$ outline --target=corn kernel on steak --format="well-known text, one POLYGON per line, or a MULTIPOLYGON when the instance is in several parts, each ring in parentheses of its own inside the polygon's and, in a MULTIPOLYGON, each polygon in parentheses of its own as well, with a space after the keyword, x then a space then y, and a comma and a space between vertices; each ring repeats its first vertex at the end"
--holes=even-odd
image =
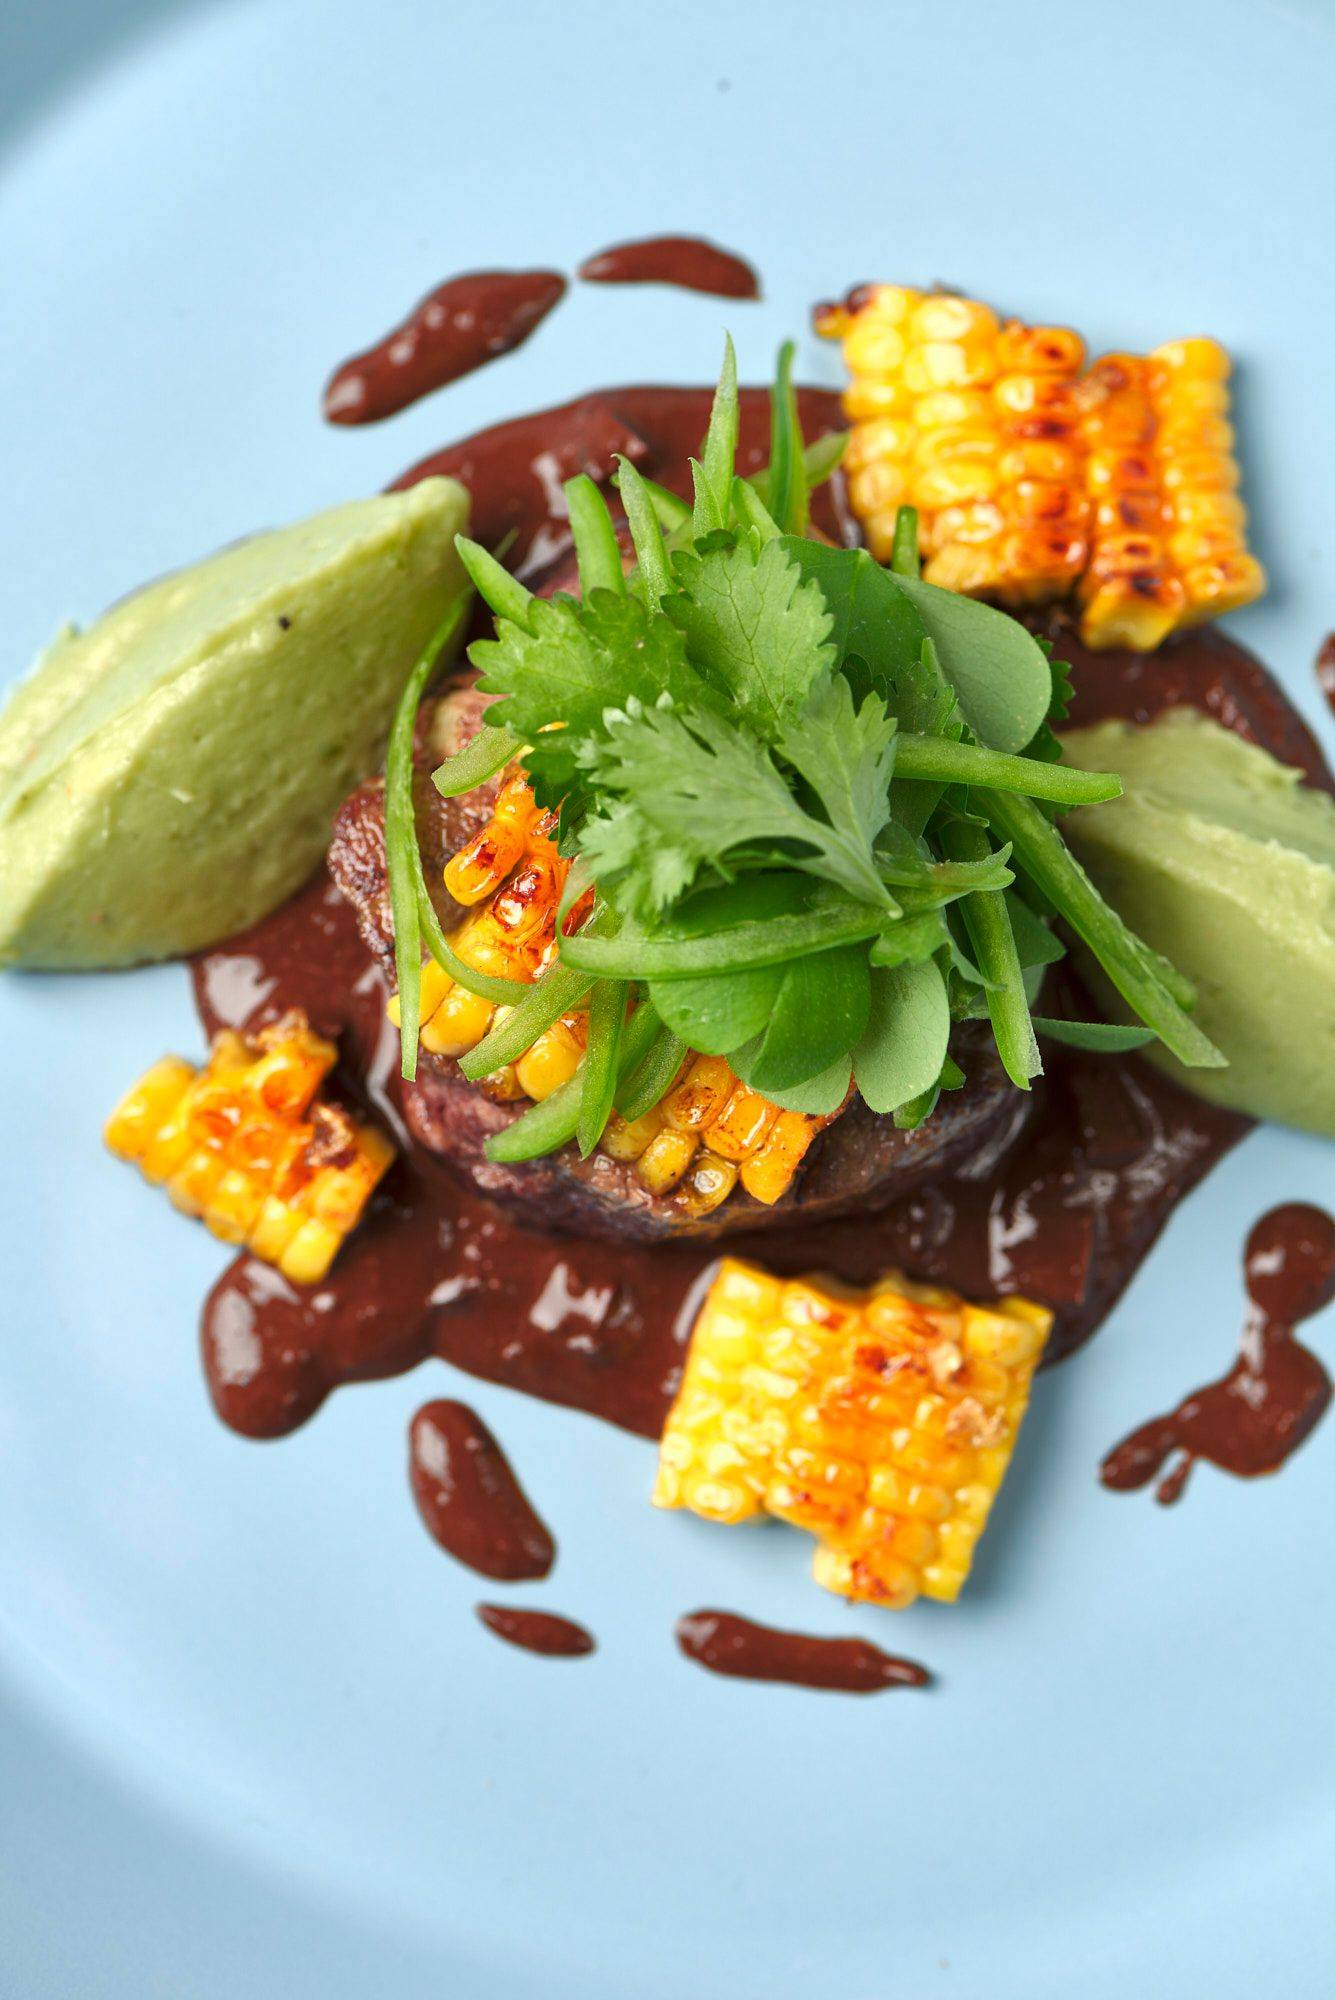
MULTIPOLYGON (((572 1075, 583 1053, 586 1021, 580 1012, 561 1018, 512 1068, 476 1085, 464 1081, 456 1065, 495 1021, 495 1011, 429 964, 423 970, 421 1054, 416 1082, 404 1091, 405 1118, 418 1141, 457 1165, 486 1196, 531 1213, 546 1227, 611 1237, 713 1235, 778 1225, 793 1214, 834 1214, 900 1193, 991 1140, 1018 1114, 987 1034, 964 1028, 960 1048, 970 1087, 951 1096, 923 1128, 903 1134, 856 1102, 835 1120, 809 1121, 781 1112, 741 1085, 719 1059, 693 1057, 655 1113, 631 1126, 615 1118, 591 1159, 581 1162, 572 1149, 515 1168, 486 1161, 484 1140, 572 1075)), ((454 948, 477 968, 532 980, 554 956, 556 908, 566 878, 549 822, 510 773, 460 800, 444 800, 426 783, 418 794, 418 823, 429 885, 454 948)), ((337 819, 329 865, 388 981, 393 979, 392 927, 385 890, 382 788, 376 781, 353 793, 337 819)), ((433 758, 469 739, 480 725, 484 701, 470 686, 448 693, 427 725, 433 758)))
POLYGON ((106 1123, 105 1141, 115 1156, 138 1165, 147 1180, 164 1185, 175 1207, 202 1220, 217 1238, 245 1246, 299 1284, 322 1279, 393 1157, 393 1147, 379 1130, 317 1094, 337 1059, 336 1046, 313 1032, 304 1015, 292 1012, 251 1038, 226 1030, 215 1036, 207 1064, 201 1071, 173 1056, 158 1061, 128 1092, 106 1123))
POLYGON ((766 1514, 810 1531, 818 1540, 812 1570, 820 1585, 845 1597, 902 1609, 920 1594, 949 1601, 958 1596, 1008 1463, 1053 1315, 1027 1299, 1009 1298, 988 1309, 890 1274, 867 1293, 850 1293, 816 1281, 782 1280, 754 1265, 729 1258, 720 1266, 694 1324, 682 1384, 662 1436, 654 1502, 728 1525, 766 1514))
POLYGON ((1019 608, 1076 593, 1086 645, 1150 650, 1174 630, 1220 615, 1254 599, 1265 587, 1265 573, 1247 548, 1229 408, 1228 354, 1212 339, 1188 339, 1160 345, 1148 357, 1110 353, 1084 371, 1085 344, 1071 329, 1001 321, 989 306, 963 297, 882 284, 859 287, 841 304, 817 308, 817 330, 841 341, 851 380, 843 401, 853 429, 845 460, 851 502, 877 559, 888 560, 898 506, 918 507, 927 581, 1019 608))

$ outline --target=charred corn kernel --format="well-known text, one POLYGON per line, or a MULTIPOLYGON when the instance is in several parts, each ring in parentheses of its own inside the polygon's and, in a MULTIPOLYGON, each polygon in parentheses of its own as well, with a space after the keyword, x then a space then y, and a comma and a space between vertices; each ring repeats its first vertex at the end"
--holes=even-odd
POLYGON ((649 1192, 656 1195, 666 1194, 675 1188, 687 1170, 697 1149, 698 1140, 692 1135, 665 1128, 658 1132, 638 1158, 636 1169, 637 1177, 649 1192))
POLYGON ((740 1174, 743 1187, 756 1199, 771 1206, 787 1189, 817 1134, 830 1120, 783 1110, 770 1127, 759 1148, 741 1163, 740 1174))
POLYGON ((575 1073, 583 1056, 583 1044, 565 1021, 558 1021, 543 1033, 514 1065, 515 1077, 524 1093, 535 1101, 542 1101, 569 1080, 575 1073))
POLYGON ((689 1059, 681 1077, 663 1100, 660 1108, 664 1122, 676 1131, 698 1133, 708 1126, 725 1105, 737 1082, 725 1059, 717 1056, 698 1055, 689 1059))
POLYGON ((172 1057, 154 1066, 113 1113, 106 1130, 107 1144, 119 1157, 136 1160, 147 1179, 164 1182, 174 1206, 198 1217, 223 1241, 245 1244, 300 1283, 322 1277, 394 1156, 383 1134, 315 1095, 337 1056, 333 1044, 313 1033, 305 1016, 294 1012, 254 1036, 220 1033, 202 1072, 172 1057))
POLYGON ((813 1574, 823 1586, 842 1595, 898 1608, 923 1595, 952 1601, 958 1595, 1010 1457, 1052 1315, 1030 1301, 1012 1298, 987 1308, 891 1274, 867 1293, 844 1292, 814 1281, 782 1281, 752 1265, 728 1258, 720 1266, 692 1329, 682 1384, 663 1433, 654 1500, 659 1507, 685 1507, 711 1520, 733 1523, 767 1512, 816 1536, 813 1574))
POLYGON ((1229 356, 1217 342, 1198 338, 1169 343, 1151 353, 1151 388, 1160 428, 1158 454, 1170 526, 1168 548, 1179 568, 1186 602, 1182 622, 1188 626, 1242 607, 1266 589, 1265 571, 1245 545, 1245 513, 1235 494, 1240 479, 1228 409, 1229 356))
POLYGON ((514 1065, 510 1064, 480 1080, 479 1086, 488 1097, 498 1102, 513 1102, 522 1099, 525 1094, 516 1074, 514 1065))
POLYGON ((778 1108, 745 1084, 737 1082, 709 1127, 709 1143, 712 1150, 726 1158, 740 1162, 759 1149, 780 1114, 778 1108))
POLYGON ((520 824, 495 819, 453 857, 444 870, 444 886, 456 902, 469 907, 490 895, 503 883, 524 852, 524 830, 520 824))
POLYGON ((493 1003, 455 983, 421 1030, 421 1045, 433 1054, 453 1058, 463 1055, 476 1046, 487 1032, 496 1010, 493 1003))

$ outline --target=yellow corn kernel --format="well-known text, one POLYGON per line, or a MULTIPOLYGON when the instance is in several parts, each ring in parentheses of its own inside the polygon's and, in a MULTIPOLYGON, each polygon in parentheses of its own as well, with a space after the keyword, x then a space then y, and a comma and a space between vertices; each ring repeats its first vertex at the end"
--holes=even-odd
POLYGON ((466 1054, 479 1043, 487 1032, 497 1008, 493 1003, 455 983, 421 1031, 421 1045, 432 1054, 453 1058, 466 1054))
POLYGON ((495 892, 506 879, 524 852, 525 842, 522 824, 496 817, 453 856, 443 871, 444 887, 457 903, 471 907, 495 892))
POLYGON ((104 1129, 104 1140, 110 1151, 123 1160, 137 1162, 169 1116, 180 1107, 186 1091, 196 1074, 195 1069, 180 1058, 168 1056, 155 1063, 123 1098, 109 1118, 104 1129))
POLYGON ((515 1076, 523 1091, 532 1099, 540 1102, 571 1079, 583 1056, 583 1044, 564 1021, 557 1021, 539 1036, 529 1049, 514 1064, 515 1076))
POLYGON ((950 1600, 958 1595, 1010 1456, 1052 1315, 1029 1301, 1010 1298, 989 1309, 891 1274, 869 1293, 849 1293, 815 1281, 780 1281, 757 1267, 727 1258, 720 1266, 694 1324, 680 1389, 663 1434, 653 1502, 730 1524, 768 1512, 816 1536, 813 1572, 819 1584, 842 1595, 899 1609, 920 1595, 950 1600))
POLYGON ((783 1109, 772 1124, 759 1147, 741 1163, 740 1176, 743 1187, 754 1199, 771 1206, 786 1192, 814 1139, 830 1120, 783 1109))
POLYGON ((709 1145, 713 1151, 725 1158, 741 1162, 760 1147, 780 1115, 778 1108, 746 1085, 738 1082, 709 1126, 709 1145))
POLYGON ((680 1186, 679 1203, 683 1210, 693 1217, 703 1216, 721 1205, 733 1191, 738 1179, 737 1164, 720 1158, 703 1146, 695 1154, 680 1186))
POLYGON ((226 1242, 247 1243, 254 1253, 287 1269, 290 1276, 308 1270, 321 1276, 393 1159, 393 1148, 380 1132, 310 1094, 336 1058, 333 1044, 314 1034, 305 1016, 294 1012, 249 1038, 230 1031, 215 1037, 208 1064, 199 1073, 174 1059, 155 1065, 108 1122, 108 1144, 123 1157, 135 1158, 147 1179, 165 1182, 171 1202, 186 1213, 202 1217, 211 1232, 226 1242), (289 1270, 282 1261, 303 1229, 308 1233, 289 1270))
POLYGON ((662 1101, 659 1108, 664 1122, 676 1131, 701 1132, 722 1109, 737 1081, 724 1057, 699 1055, 689 1059, 680 1078, 662 1101))
POLYGON ((615 1160, 626 1162, 638 1160, 662 1127, 661 1112, 656 1108, 638 1119, 630 1122, 614 1112, 605 1129, 600 1142, 600 1148, 615 1160))
POLYGON ((209 1231, 221 1240, 232 1243, 245 1243, 258 1219, 265 1200, 262 1184, 251 1174, 234 1167, 223 1172, 201 1217, 209 1231))
POLYGON ((909 337, 918 343, 977 341, 981 344, 995 339, 1000 330, 996 314, 984 304, 952 293, 936 293, 924 298, 912 308, 909 317, 909 337))
POLYGON ((293 1283, 308 1285, 317 1283, 326 1275, 341 1244, 342 1237, 339 1231, 325 1223, 312 1218, 300 1220, 296 1229, 278 1256, 278 1269, 293 1283))
POLYGON ((697 1149, 698 1141, 693 1135, 675 1131, 664 1127, 650 1142, 638 1159, 636 1171, 638 1179, 651 1194, 659 1195, 670 1192, 685 1174, 697 1149))
POLYGON ((225 1163, 219 1153, 203 1148, 190 1153, 175 1169, 166 1183, 168 1196, 174 1206, 189 1216, 199 1216, 210 1206, 215 1189, 225 1171, 225 1163))

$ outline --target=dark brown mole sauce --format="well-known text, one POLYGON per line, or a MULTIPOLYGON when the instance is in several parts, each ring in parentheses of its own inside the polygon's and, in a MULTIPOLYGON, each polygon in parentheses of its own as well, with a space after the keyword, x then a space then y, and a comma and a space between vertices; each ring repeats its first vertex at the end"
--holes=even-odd
POLYGON ((918 1663, 888 1654, 867 1641, 853 1637, 821 1637, 772 1628, 724 1611, 706 1609, 687 1614, 677 1621, 676 1640, 683 1655, 716 1674, 744 1679, 787 1683, 815 1689, 865 1694, 902 1686, 930 1685, 931 1675, 918 1663))
MULTIPOLYGON (((417 1149, 406 1149, 322 1285, 300 1292, 255 1258, 240 1256, 209 1295, 202 1332, 205 1369, 218 1414, 244 1434, 275 1437, 307 1419, 336 1385, 402 1372, 434 1352, 467 1371, 656 1437, 675 1391, 695 1293, 717 1251, 688 1244, 652 1247, 547 1237, 493 1208, 417 1149)), ((1004 1159, 979 1178, 962 1169, 874 1214, 726 1244, 782 1272, 828 1271, 864 1283, 892 1265, 979 1297, 1019 1290, 1053 1306, 1052 1359, 1079 1346, 1111 1308, 1178 1202, 1249 1127, 1245 1119, 1197 1101, 1138 1059, 1051 1049, 1028 1123, 1004 1159)), ((513 524, 520 532, 514 559, 531 575, 570 549, 560 480, 580 468, 606 481, 615 451, 631 451, 659 481, 683 491, 711 401, 710 389, 635 387, 602 391, 467 440, 417 467, 400 484, 434 469, 457 473, 473 490, 475 536, 489 544, 513 524)), ((282 910, 195 962, 195 986, 204 1027, 257 1025, 296 1005, 341 1042, 346 1080, 403 1139, 396 1094, 397 1035, 384 1019, 385 985, 361 944, 351 911, 321 874, 282 910)), ((1317 746, 1257 662, 1220 635, 1202 629, 1146 660, 1121 653, 1085 656, 1063 631, 1060 648, 1077 666, 1077 719, 1147 713, 1173 699, 1205 707, 1318 777, 1317 746)), ((767 457, 767 396, 751 389, 742 393, 740 467, 752 470, 767 457)), ((801 415, 811 438, 840 424, 838 396, 805 389, 801 415)), ((839 479, 817 494, 819 526, 844 539, 839 479)))
POLYGON ((1174 1410, 1139 1427, 1108 1454, 1101 1467, 1102 1483, 1116 1491, 1137 1490, 1163 1473, 1155 1494, 1166 1505, 1180 1498, 1195 1463, 1202 1457, 1235 1476, 1252 1477, 1275 1471, 1301 1445, 1325 1413, 1331 1398, 1331 1379, 1319 1358, 1296 1338, 1295 1328, 1335 1299, 1335 1218, 1308 1203, 1289 1203, 1270 1210, 1252 1228, 1243 1257, 1248 1301, 1238 1355, 1227 1375, 1186 1397, 1174 1410))
POLYGON ((755 299, 761 296, 758 275, 748 261, 698 236, 661 235, 618 243, 588 258, 579 268, 578 276, 585 281, 614 284, 657 282, 720 297, 755 299))
POLYGON ((415 1413, 409 1428, 409 1480, 423 1523, 442 1549, 480 1573, 501 1581, 536 1580, 548 1575, 556 1555, 554 1539, 528 1499, 492 1431, 469 1406, 441 1398, 427 1403, 415 1413))
POLYGON ((1318 684, 1330 708, 1335 712, 1335 632, 1326 637, 1318 651, 1315 667, 1318 684))
POLYGON ((595 1639, 585 1628, 574 1621, 555 1613, 506 1605, 478 1604, 475 1613, 485 1628, 507 1643, 532 1653, 544 1656, 569 1658, 586 1656, 595 1650, 595 1639))
POLYGON ((401 410, 423 396, 521 345, 563 296, 567 282, 560 273, 548 270, 480 271, 459 275, 431 291, 403 321, 373 346, 343 362, 332 375, 323 393, 323 413, 330 422, 349 425, 377 421, 401 410))

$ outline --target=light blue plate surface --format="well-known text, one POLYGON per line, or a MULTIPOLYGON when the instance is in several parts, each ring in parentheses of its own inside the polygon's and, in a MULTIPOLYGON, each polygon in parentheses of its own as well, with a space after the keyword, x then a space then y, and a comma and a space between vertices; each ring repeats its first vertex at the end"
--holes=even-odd
MULTIPOLYGON (((1126 1428, 1226 1365, 1239 1319, 1238 1251, 1251 1220, 1274 1199, 1335 1199, 1331 1151, 1274 1130, 1252 1137, 1181 1212, 1094 1347, 1043 1382, 974 1583, 960 1607, 853 1619, 812 1587, 802 1537, 728 1534, 649 1512, 650 1449, 577 1416, 429 1372, 341 1396, 281 1447, 236 1440, 209 1413, 195 1358, 196 1307, 223 1254, 99 1151, 98 1122, 127 1079, 163 1048, 197 1044, 181 971, 168 968, 118 978, 0 981, 5 1112, 0 1164, 0 1991, 16 2000, 306 2000, 724 2000, 1050 2000, 1330 1993, 1334 1976, 1335 1712, 1329 1559, 1335 1428, 1328 1426, 1276 1481, 1248 1487, 1203 1469, 1175 1514, 1098 1489, 1097 1459, 1126 1428), (530 1596, 590 1622, 601 1648, 588 1663, 549 1665, 499 1647, 470 1618, 477 1582, 436 1553, 413 1519, 402 1466, 405 1419, 427 1388, 466 1393, 496 1426, 562 1540, 555 1578, 530 1596), (828 1632, 856 1629, 931 1663, 940 1687, 865 1703, 713 1680, 677 1659, 671 1622, 702 1602, 828 1632)), ((1209 329, 1240 356, 1243 450, 1273 597, 1237 623, 1314 716, 1313 650, 1335 616, 1331 551, 1332 21, 1330 5, 736 5, 140 4, 5 9, 0 210, 3 679, 14 675, 59 622, 244 531, 377 486, 425 450, 489 420, 610 380, 710 377, 725 315, 753 378, 814 299, 870 274, 948 280, 1116 347, 1209 329), (704 229, 758 261, 767 302, 732 306, 657 290, 577 291, 525 350, 383 427, 335 433, 316 414, 325 372, 444 275, 483 263, 559 262, 651 228, 704 229)), ((836 380, 837 357, 804 341, 804 372, 836 380)))

